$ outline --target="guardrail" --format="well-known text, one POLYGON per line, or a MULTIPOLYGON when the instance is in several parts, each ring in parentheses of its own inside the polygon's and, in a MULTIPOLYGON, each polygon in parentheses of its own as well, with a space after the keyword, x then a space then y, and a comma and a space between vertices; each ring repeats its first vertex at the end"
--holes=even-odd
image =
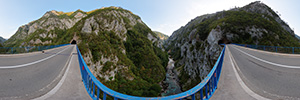
POLYGON ((213 68, 203 81, 201 81, 198 85, 187 91, 174 95, 167 96, 163 97, 142 97, 132 96, 120 93, 110 89, 103 84, 92 74, 84 60, 77 45, 78 58, 80 67, 80 69, 83 83, 88 93, 93 100, 100 100, 98 99, 106 100, 107 96, 110 96, 114 98, 114 100, 123 99, 134 100, 138 99, 139 100, 159 100, 157 99, 168 100, 190 98, 193 100, 195 100, 197 94, 200 100, 208 100, 213 94, 217 88, 217 86, 221 72, 223 61, 226 46, 224 44, 224 47, 218 59, 213 68), (101 96, 100 98, 100 94, 104 94, 101 96))
POLYGON ((250 48, 262 50, 267 51, 273 52, 284 53, 296 54, 300 54, 300 47, 286 47, 276 46, 272 46, 256 45, 242 44, 238 44, 232 43, 232 44, 240 46, 242 46, 250 48))
POLYGON ((69 45, 71 44, 60 44, 62 45, 58 45, 42 46, 36 46, 20 47, 0 47, 0 54, 12 54, 25 53, 37 51, 40 51, 54 48, 64 46, 69 45))

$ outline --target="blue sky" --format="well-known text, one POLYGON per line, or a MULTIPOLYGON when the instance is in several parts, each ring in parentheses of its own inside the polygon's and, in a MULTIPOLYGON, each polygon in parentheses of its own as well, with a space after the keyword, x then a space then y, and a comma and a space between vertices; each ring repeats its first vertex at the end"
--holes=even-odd
MULTIPOLYGON (((131 11, 136 14, 140 16, 145 23, 153 30, 162 32, 168 35, 172 35, 172 32, 185 25, 192 19, 203 14, 214 13, 218 11, 227 10, 231 8, 237 7, 241 7, 256 0, 0 0, 0 35, 6 39, 13 35, 21 25, 25 25, 31 21, 36 20, 43 16, 47 11, 54 10, 66 12, 75 11, 78 9, 85 11, 90 11, 99 8, 103 7, 116 6, 124 8, 131 11)), ((294 30, 296 34, 300 35, 300 21, 298 18, 300 15, 300 0, 263 0, 261 1, 269 6, 274 10, 278 11, 282 19, 287 22, 290 26, 294 30)))

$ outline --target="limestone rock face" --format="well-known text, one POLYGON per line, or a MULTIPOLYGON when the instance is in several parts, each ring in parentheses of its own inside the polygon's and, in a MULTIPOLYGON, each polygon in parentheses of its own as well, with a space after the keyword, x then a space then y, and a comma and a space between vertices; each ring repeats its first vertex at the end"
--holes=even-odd
MULTIPOLYGON (((276 13, 269 7, 263 3, 259 2, 261 1, 258 1, 254 2, 240 9, 247 11, 248 12, 263 14, 264 14, 268 15, 272 17, 276 20, 277 24, 278 22, 284 30, 289 31, 287 32, 293 35, 295 35, 294 31, 290 28, 288 24, 280 18, 280 16, 276 13)), ((263 17, 267 18, 264 16, 263 16, 263 17)))
POLYGON ((5 39, 4 38, 0 36, 0 45, 1 45, 7 40, 5 39))
POLYGON ((294 33, 286 23, 280 19, 280 17, 270 8, 266 5, 260 2, 254 2, 240 8, 234 8, 227 11, 222 11, 211 14, 202 15, 193 19, 184 26, 173 32, 164 45, 166 49, 171 55, 174 59, 175 63, 175 69, 178 73, 179 78, 181 86, 184 91, 193 87, 203 80, 213 67, 218 58, 221 51, 223 47, 218 44, 225 43, 231 43, 252 44, 271 45, 275 45, 294 46, 299 45, 298 39, 296 38, 294 33), (252 22, 254 23, 247 23, 252 22))
POLYGON ((53 45, 69 43, 75 40, 81 52, 84 59, 93 75, 108 87, 119 92, 139 96, 158 96, 160 88, 158 83, 165 78, 165 68, 168 62, 168 54, 162 50, 162 40, 142 21, 140 17, 125 9, 118 7, 106 7, 104 8, 98 9, 88 12, 84 12, 80 10, 73 12, 66 12, 50 11, 43 15, 43 17, 20 27, 18 31, 6 43, 7 46, 24 46, 47 45, 53 45), (133 91, 140 91, 138 92, 131 92, 133 91))
MULTIPOLYGON (((57 33, 52 31, 57 30, 65 30, 69 29, 75 25, 78 21, 87 16, 87 14, 80 12, 74 12, 75 16, 73 17, 71 17, 67 15, 62 12, 58 12, 58 11, 53 10, 47 12, 39 19, 31 22, 27 24, 20 27, 19 28, 15 34, 4 44, 7 45, 11 45, 20 46, 33 45, 41 43, 44 44, 48 44, 52 43, 51 41, 45 42, 47 41, 35 42, 28 42, 31 41, 36 41, 36 39, 43 38, 43 39, 48 38, 52 39, 56 37, 57 35, 57 33), (24 40, 31 36, 32 35, 37 35, 41 37, 36 37, 32 39, 25 41, 24 40), (17 41, 23 41, 22 43, 17 43, 17 41)), ((38 40, 39 41, 42 39, 38 40)))
MULTIPOLYGON (((110 11, 95 14, 94 16, 88 17, 83 20, 79 22, 82 23, 81 33, 90 34, 97 34, 95 35, 103 34, 103 32, 113 32, 119 38, 123 41, 126 42, 128 29, 130 29, 138 23, 145 25, 141 20, 129 12, 120 11, 114 10, 110 11), (109 16, 110 18, 107 17, 109 16)), ((127 66, 122 65, 118 65, 117 64, 119 60, 118 56, 113 55, 101 56, 99 61, 95 62, 90 62, 92 61, 91 59, 93 56, 90 50, 84 56, 85 60, 89 65, 90 63, 90 69, 94 70, 94 74, 107 81, 111 80, 115 80, 115 76, 118 71, 123 70, 129 70, 127 66), (111 62, 114 64, 112 65, 117 65, 115 68, 109 68, 111 69, 105 72, 101 72, 106 62, 111 62)), ((148 36, 147 34, 148 39, 152 41, 152 43, 158 41, 158 38, 152 34, 147 32, 148 36)), ((119 50, 124 54, 126 54, 126 52, 125 48, 120 48, 119 50)), ((133 80, 133 76, 128 76, 127 79, 132 80, 133 80)))

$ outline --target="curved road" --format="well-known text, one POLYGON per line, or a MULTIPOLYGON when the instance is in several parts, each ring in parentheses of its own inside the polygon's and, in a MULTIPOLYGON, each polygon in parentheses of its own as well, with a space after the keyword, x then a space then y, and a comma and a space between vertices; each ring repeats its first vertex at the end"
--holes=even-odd
MULTIPOLYGON (((225 53, 222 71, 219 83, 218 88, 210 100, 256 100, 254 99, 262 100, 273 99, 277 100, 288 99, 300 99, 300 55, 284 54, 274 53, 263 51, 232 45, 226 45, 227 47, 225 53)), ((75 46, 71 45, 48 50, 44 53, 39 52, 16 55, 0 55, 0 99, 18 99, 22 100, 33 99, 43 100, 45 99, 49 100, 64 99, 78 99, 82 100, 91 99, 85 89, 81 80, 78 63, 77 55, 75 52, 75 46)))
POLYGON ((227 49, 226 49, 222 71, 220 81, 216 93, 212 96, 211 100, 239 100, 244 99, 242 100, 269 99, 281 100, 284 99, 300 99, 300 55, 274 53, 252 49, 234 45, 227 45, 227 49))
MULTIPOLYGON (((21 100, 27 99, 31 99, 42 96, 48 92, 57 85, 57 83, 61 80, 61 76, 64 74, 70 60, 72 53, 74 50, 75 46, 71 45, 70 46, 66 46, 48 50, 44 53, 38 52, 26 54, 6 56, 0 55, 0 99, 23 99, 21 100)), ((72 62, 75 63, 75 61, 72 62)))

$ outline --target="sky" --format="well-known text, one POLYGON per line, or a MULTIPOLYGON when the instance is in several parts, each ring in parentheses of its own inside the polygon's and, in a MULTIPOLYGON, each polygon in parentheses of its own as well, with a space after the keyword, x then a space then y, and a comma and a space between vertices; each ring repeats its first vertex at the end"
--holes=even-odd
MULTIPOLYGON (((115 6, 123 8, 129 10, 135 14, 141 17, 144 22, 154 31, 158 31, 166 34, 170 36, 174 31, 187 24, 191 20, 201 15, 206 14, 214 13, 218 11, 228 10, 235 7, 241 7, 258 0, 0 0, 0 36, 1 36, 7 39, 13 35, 17 30, 21 26, 27 24, 32 21, 38 19, 44 15, 48 11, 54 10, 66 12, 76 11, 78 9, 85 11, 89 11, 103 7, 115 6)), ((300 21, 298 18, 300 15, 300 0, 260 0, 264 3, 271 7, 274 11, 278 11, 282 19, 289 24, 296 34, 300 35, 300 21)))

